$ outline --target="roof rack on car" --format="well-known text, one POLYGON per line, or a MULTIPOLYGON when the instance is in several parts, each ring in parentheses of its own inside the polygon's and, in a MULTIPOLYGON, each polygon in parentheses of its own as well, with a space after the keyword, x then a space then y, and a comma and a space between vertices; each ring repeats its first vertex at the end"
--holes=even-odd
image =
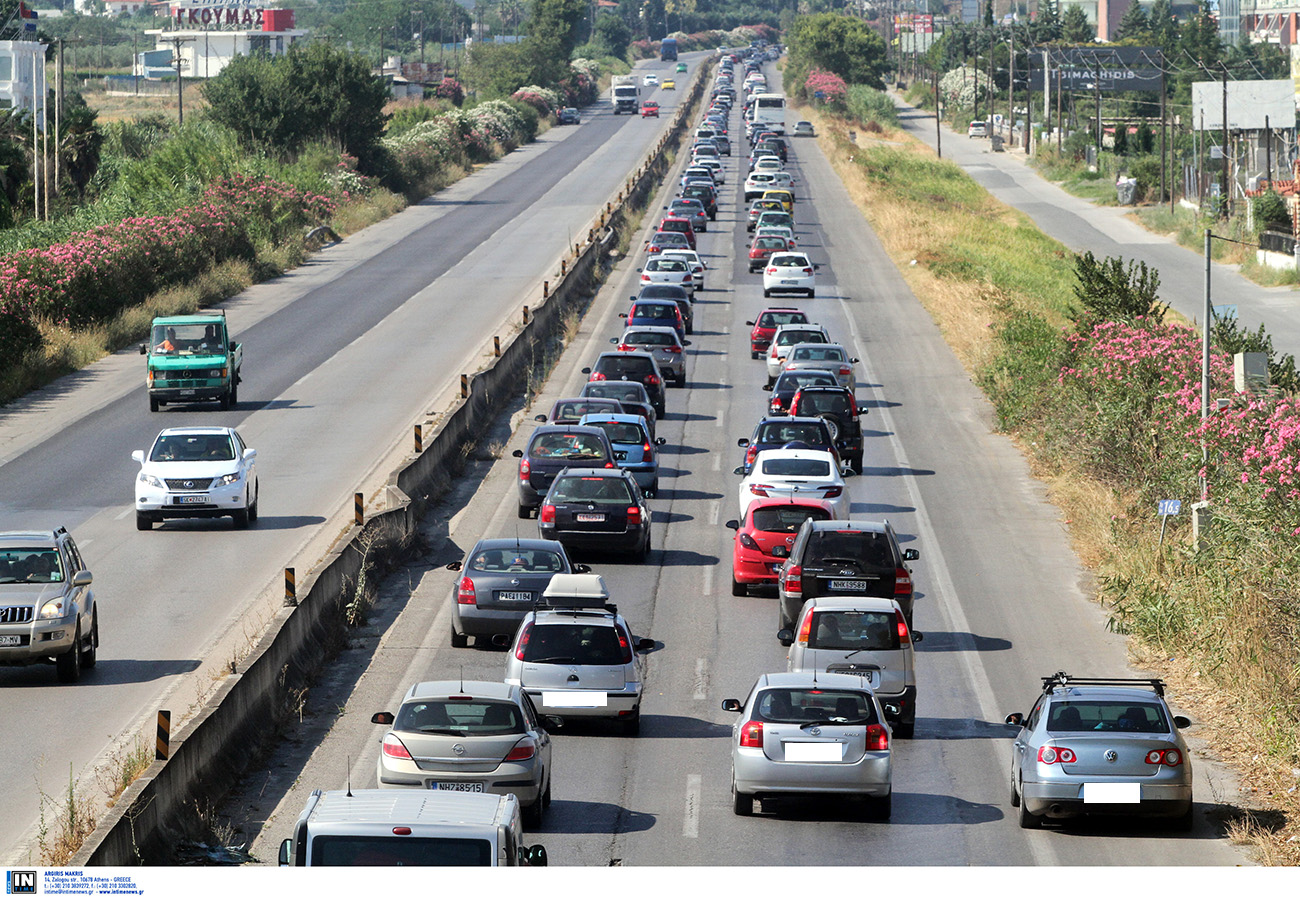
POLYGON ((1154 678, 1092 678, 1074 677, 1063 671, 1059 671, 1051 676, 1042 678, 1044 692, 1049 693, 1058 687, 1085 686, 1126 685, 1142 685, 1151 687, 1159 697, 1164 695, 1165 684, 1163 680, 1154 678))

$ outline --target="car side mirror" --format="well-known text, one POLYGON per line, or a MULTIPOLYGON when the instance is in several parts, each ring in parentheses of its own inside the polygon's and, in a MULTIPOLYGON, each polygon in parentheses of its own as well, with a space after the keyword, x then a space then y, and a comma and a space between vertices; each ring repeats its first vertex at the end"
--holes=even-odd
POLYGON ((545 847, 541 845, 534 845, 534 846, 523 849, 523 858, 527 866, 538 867, 546 867, 548 864, 548 859, 545 847))
POLYGON ((1187 716, 1178 715, 1173 718, 1175 727, 1181 729, 1189 727, 1192 723, 1192 722, 1187 716))
MULTIPOLYGON (((622 319, 627 319, 628 317, 627 313, 620 313, 619 312, 618 317, 622 319)), ((585 373, 589 373, 589 371, 584 370, 583 372, 585 373)))
POLYGON ((543 423, 547 421, 547 416, 543 414, 539 414, 534 417, 534 420, 538 422, 543 422, 543 423))
POLYGON ((740 520, 729 520, 724 523, 724 526, 729 529, 738 531, 740 527, 740 520))
POLYGON ((742 712, 743 706, 738 699, 724 699, 721 704, 721 709, 730 712, 742 712))
POLYGON ((657 437, 655 440, 655 445, 660 446, 667 444, 667 440, 666 437, 657 437))
POLYGON ((491 643, 494 647, 506 648, 510 647, 512 636, 499 633, 492 636, 491 643))
POLYGON ((765 384, 760 388, 764 391, 771 392, 774 388, 774 384, 765 384))
POLYGON ((1021 713, 1012 713, 1005 718, 1004 723, 1009 726, 1023 727, 1025 716, 1021 713))
POLYGON ((463 561, 454 561, 446 565, 445 568, 450 571, 457 572, 463 569, 463 561))
POLYGON ((733 469, 733 474, 739 475, 743 475, 745 471, 743 466, 738 466, 733 469))
POLYGON ((648 638, 639 638, 636 643, 636 650, 639 652, 643 652, 652 650, 655 648, 656 644, 655 640, 648 638))
POLYGON ((859 405, 861 406, 857 406, 857 413, 860 415, 864 415, 869 414, 869 409, 867 406, 863 406, 859 405))
POLYGON ((688 340, 683 340, 682 343, 683 347, 687 347, 691 345, 692 345, 692 341, 688 340))
POLYGON ((793 629, 780 629, 777 634, 778 641, 784 646, 788 647, 793 644, 794 636, 793 629))
POLYGON ((136 450, 131 453, 131 457, 133 461, 143 464, 144 462, 144 455, 143 450, 136 450))
POLYGON ((752 321, 746 321, 746 326, 750 326, 751 327, 755 326, 755 323, 752 321))
POLYGON ((860 359, 855 357, 850 359, 850 363, 857 363, 861 360, 860 359))
POLYGON ((79 570, 74 573, 71 580, 71 584, 75 587, 83 587, 91 585, 93 581, 93 576, 91 572, 87 570, 79 570))
POLYGON ((591 372, 591 368, 589 367, 585 367, 581 369, 581 373, 588 374, 592 373, 591 372))
POLYGON ((919 557, 919 551, 916 549, 904 549, 904 560, 917 560, 919 557))
POLYGON ((911 639, 913 643, 918 643, 924 640, 924 636, 923 633, 916 631, 911 631, 911 639))
POLYGON ((383 725, 392 725, 394 721, 395 717, 393 713, 385 711, 381 712, 378 712, 372 715, 370 722, 383 725))
POLYGON ((523 451, 517 449, 512 452, 512 456, 518 458, 523 458, 523 451))
POLYGON ((812 266, 815 271, 820 269, 821 265, 819 264, 815 264, 812 266))
POLYGON ((615 337, 609 339, 609 343, 613 344, 617 344, 619 340, 617 339, 619 338, 615 337))
POLYGON ((142 343, 139 347, 139 354, 144 355, 148 355, 148 350, 147 345, 142 343))
POLYGON ((782 558, 789 558, 789 547, 779 545, 773 547, 771 552, 773 557, 782 558))
POLYGON ((737 447, 747 447, 751 441, 748 438, 742 437, 737 440, 737 447))

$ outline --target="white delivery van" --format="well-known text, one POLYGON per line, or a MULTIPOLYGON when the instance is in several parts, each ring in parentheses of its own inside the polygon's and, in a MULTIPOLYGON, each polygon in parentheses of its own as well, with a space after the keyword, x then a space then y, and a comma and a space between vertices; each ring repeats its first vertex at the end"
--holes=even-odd
POLYGON ((325 791, 313 790, 290 838, 282 842, 279 853, 279 866, 543 866, 548 863, 544 846, 524 847, 518 799, 512 794, 503 795, 463 792, 414 792, 372 789, 325 791))
POLYGON ((783 136, 786 132, 785 117, 786 100, 782 94, 756 94, 753 110, 753 124, 757 127, 761 127, 783 136))

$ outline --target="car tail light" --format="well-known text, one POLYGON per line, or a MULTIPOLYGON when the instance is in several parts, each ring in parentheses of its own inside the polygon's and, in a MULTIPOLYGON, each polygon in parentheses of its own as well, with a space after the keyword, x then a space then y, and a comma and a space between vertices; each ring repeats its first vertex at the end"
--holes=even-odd
POLYGON ((623 629, 621 625, 616 625, 616 630, 621 652, 621 662, 625 664, 632 662, 633 657, 630 638, 627 632, 623 629))
POLYGON ((808 613, 804 619, 797 636, 797 641, 804 644, 809 642, 814 614, 808 613))
POLYGON ((841 366, 839 370, 839 376, 848 376, 851 372, 851 368, 847 366, 841 366))
POLYGON ((525 483, 529 482, 530 476, 530 464, 529 459, 525 458, 521 460, 519 467, 519 478, 521 482, 525 483))
POLYGON ((746 723, 741 730, 739 746, 744 747, 752 747, 763 748, 763 723, 760 721, 751 721, 746 723))
POLYGON ((514 762, 527 760, 533 758, 536 753, 536 746, 530 739, 519 743, 508 752, 504 759, 504 762, 514 762))
POLYGON ((887 728, 879 724, 872 724, 867 727, 865 749, 869 751, 881 751, 889 749, 889 737, 887 728))
POLYGON ((810 267, 803 268, 803 273, 807 275, 812 275, 814 270, 810 267))
POLYGON ((770 410, 774 413, 781 413, 783 410, 781 404, 781 400, 774 395, 770 403, 770 410))
POLYGON ((767 490, 771 488, 768 484, 750 484, 749 488, 752 494, 758 497, 769 497, 767 490))
POLYGON ((901 610, 896 610, 895 614, 896 618, 897 633, 900 644, 910 644, 910 632, 904 615, 901 610))
POLYGON ((646 441, 642 446, 643 452, 643 462, 650 462, 654 460, 653 448, 650 442, 646 441))
POLYGON ((683 277, 682 282, 685 283, 691 283, 693 280, 693 275, 689 272, 683 277))
POLYGON ((770 357, 774 359, 779 358, 778 351, 778 347, 774 342, 770 347, 770 357))
POLYGON ((826 487, 822 487, 824 498, 835 498, 841 496, 843 491, 843 487, 837 486, 828 486, 826 487))
POLYGON ((605 469, 612 469, 616 467, 615 463, 612 461, 607 461, 604 466, 605 469))
POLYGON ((758 453, 758 449, 757 445, 751 444, 748 449, 746 455, 746 467, 752 467, 758 453))
POLYGON ((913 586, 909 571, 904 567, 897 567, 895 574, 895 584, 894 595, 911 595, 913 591, 913 586))
POLYGON ((533 623, 528 623, 525 627, 520 637, 515 653, 516 660, 524 661, 525 652, 531 636, 531 631, 533 627, 533 623))
POLYGON ((606 374, 599 372, 593 372, 589 378, 589 382, 600 381, 606 380, 606 374))
POLYGON ((627 352, 631 352, 636 351, 636 348, 637 347, 621 343, 617 347, 617 351, 627 352))
POLYGON ((785 573, 784 587, 787 593, 798 594, 802 594, 802 569, 800 565, 791 565, 786 568, 785 573))
POLYGON ((1171 767, 1182 765, 1183 759, 1180 751, 1176 749, 1166 749, 1164 750, 1152 750, 1148 752, 1145 758, 1145 762, 1150 765, 1163 765, 1171 767))
POLYGON ((766 269, 765 273, 769 275, 777 275, 777 268, 774 266, 770 266, 766 269))
POLYGON ((627 509, 627 521, 628 525, 638 525, 642 522, 640 506, 629 506, 627 509))
POLYGON ((1038 761, 1042 763, 1050 765, 1059 763, 1063 764, 1074 763, 1077 759, 1075 754, 1071 749, 1049 745, 1041 746, 1038 752, 1038 761))
POLYGON ((457 599, 457 603, 463 605, 476 605, 476 592, 473 580, 467 576, 461 579, 458 588, 457 599))
POLYGON ((753 537, 747 533, 740 533, 738 536, 738 540, 742 546, 750 550, 761 551, 761 547, 753 537))
POLYGON ((398 759, 413 760, 411 754, 401 741, 395 734, 390 733, 384 736, 382 747, 382 752, 386 756, 398 759))
POLYGON ((541 506, 538 517, 539 523, 554 523, 556 516, 556 509, 554 505, 548 503, 541 506))
POLYGON ((681 346, 669 346, 666 350, 670 353, 677 354, 681 354, 683 350, 681 346))
POLYGON ((652 386, 656 386, 660 384, 660 379, 657 375, 651 374, 646 377, 646 384, 652 386))

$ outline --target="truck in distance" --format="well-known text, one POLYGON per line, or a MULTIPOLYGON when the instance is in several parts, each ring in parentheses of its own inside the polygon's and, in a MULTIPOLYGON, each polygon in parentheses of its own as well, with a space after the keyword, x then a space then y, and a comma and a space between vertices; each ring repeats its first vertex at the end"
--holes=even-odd
POLYGON ((147 356, 147 386, 151 412, 169 403, 187 403, 216 400, 223 411, 236 405, 242 365, 242 344, 230 340, 224 310, 199 314, 158 317, 153 320, 149 342, 140 345, 140 354, 147 356))
POLYGON ((625 75, 623 76, 614 76, 611 83, 611 101, 616 115, 625 112, 635 115, 639 109, 639 89, 634 76, 625 75))

